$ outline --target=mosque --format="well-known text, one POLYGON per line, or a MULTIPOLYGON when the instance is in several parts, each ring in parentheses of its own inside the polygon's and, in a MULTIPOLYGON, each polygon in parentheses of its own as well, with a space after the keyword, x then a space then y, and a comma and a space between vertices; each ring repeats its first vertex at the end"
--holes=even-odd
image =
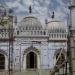
MULTIPOLYGON (((4 10, 5 8, 1 6, 0 5, 0 10, 4 11, 4 13, 2 12, 3 13, 2 15, 0 11, 1 16, 0 14, 1 19, 0 28, 0 70, 3 71, 8 71, 9 69, 9 68, 13 70, 14 71, 24 72, 25 71, 29 73, 30 71, 30 74, 26 74, 29 75, 31 74, 31 71, 37 71, 41 73, 41 75, 50 75, 49 73, 51 69, 55 66, 57 57, 56 57, 60 51, 61 49, 62 51, 63 56, 64 54, 64 58, 66 58, 67 44, 67 31, 63 22, 59 20, 54 17, 54 13, 53 11, 52 19, 45 22, 45 26, 43 26, 43 25, 40 21, 36 16, 32 15, 32 11, 30 6, 29 9, 29 15, 25 16, 18 24, 17 22, 17 18, 10 13, 12 11, 8 11, 8 9, 4 10)), ((32 74, 35 75, 37 74, 32 74)))

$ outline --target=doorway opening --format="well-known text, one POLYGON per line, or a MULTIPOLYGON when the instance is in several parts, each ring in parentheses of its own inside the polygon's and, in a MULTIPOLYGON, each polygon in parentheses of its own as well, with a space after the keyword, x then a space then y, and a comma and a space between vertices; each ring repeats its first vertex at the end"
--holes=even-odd
POLYGON ((26 59, 27 69, 33 69, 37 68, 37 56, 34 52, 30 52, 29 54, 28 52, 26 59))
POLYGON ((5 68, 5 56, 2 54, 0 54, 0 70, 4 70, 5 68))

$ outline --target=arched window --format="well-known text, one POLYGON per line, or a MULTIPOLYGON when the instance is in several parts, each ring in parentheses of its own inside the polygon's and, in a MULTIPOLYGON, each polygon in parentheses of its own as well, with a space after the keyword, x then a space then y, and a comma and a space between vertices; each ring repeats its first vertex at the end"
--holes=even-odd
POLYGON ((53 39, 53 35, 52 33, 52 37, 53 39))
POLYGON ((58 35, 57 33, 57 37, 58 39, 58 35))
POLYGON ((24 28, 23 29, 24 31, 24 28))
POLYGON ((31 31, 31 35, 33 35, 33 31, 31 31))
POLYGON ((19 35, 19 31, 17 31, 17 35, 19 35))
POLYGON ((63 35, 62 33, 62 37, 63 39, 63 35))
POLYGON ((41 36, 42 35, 42 31, 40 31, 41 36))
POLYGON ((37 30, 37 27, 35 27, 35 30, 37 30))
POLYGON ((46 35, 46 32, 44 30, 44 35, 46 35))
POLYGON ((62 37, 60 33, 59 36, 60 34, 60 39, 62 37))
POLYGON ((56 38, 56 34, 54 34, 54 38, 56 38))
POLYGON ((26 30, 28 30, 28 27, 26 25, 26 30))
POLYGON ((6 69, 5 68, 5 58, 3 54, 0 54, 0 70, 6 69))
POLYGON ((32 27, 32 30, 34 30, 34 27, 32 27))
POLYGON ((38 30, 38 34, 39 36, 39 32, 38 30))
POLYGON ((65 37, 66 39, 66 35, 65 33, 65 37))
POLYGON ((26 63, 27 69, 37 68, 37 55, 33 52, 31 52, 27 54, 26 59, 26 63))
POLYGON ((31 30, 31 27, 29 27, 29 30, 31 30))
POLYGON ((39 30, 42 28, 38 27, 38 31, 39 30))
POLYGON ((36 35, 36 31, 34 31, 34 35, 36 35))

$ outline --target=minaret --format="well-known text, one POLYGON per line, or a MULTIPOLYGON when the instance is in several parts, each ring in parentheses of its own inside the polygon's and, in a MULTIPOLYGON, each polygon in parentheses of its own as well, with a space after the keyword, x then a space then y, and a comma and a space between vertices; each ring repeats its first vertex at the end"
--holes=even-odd
POLYGON ((69 65, 70 75, 75 75, 75 41, 74 43, 75 39, 74 41, 75 35, 74 37, 75 33, 75 0, 70 0, 70 7, 69 5, 70 12, 70 16, 69 29, 69 43, 68 41, 69 46, 68 47, 69 55, 68 55, 70 59, 69 60, 69 65))
POLYGON ((69 5, 70 13, 70 24, 73 26, 71 27, 75 29, 75 0, 70 0, 70 4, 69 2, 70 6, 69 5))

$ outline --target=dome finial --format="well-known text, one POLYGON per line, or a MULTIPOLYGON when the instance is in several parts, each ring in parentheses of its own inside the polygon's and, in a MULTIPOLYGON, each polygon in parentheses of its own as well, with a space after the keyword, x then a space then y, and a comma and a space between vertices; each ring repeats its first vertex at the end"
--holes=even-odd
POLYGON ((32 13, 32 8, 30 4, 29 9, 29 13, 32 13))
POLYGON ((55 15, 54 11, 53 10, 51 18, 54 19, 55 15))
POLYGON ((46 20, 45 18, 45 24, 49 23, 48 22, 47 18, 46 20))

